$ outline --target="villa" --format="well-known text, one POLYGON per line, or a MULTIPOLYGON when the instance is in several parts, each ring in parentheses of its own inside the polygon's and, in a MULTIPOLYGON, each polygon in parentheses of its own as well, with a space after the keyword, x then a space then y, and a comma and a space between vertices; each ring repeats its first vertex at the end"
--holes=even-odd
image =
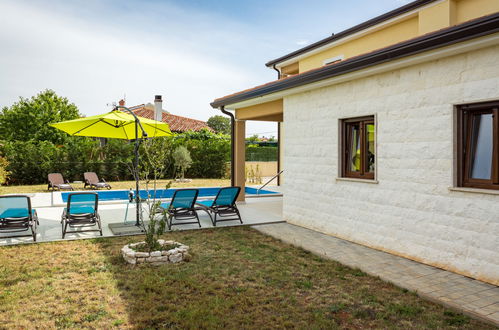
POLYGON ((418 0, 268 62, 266 66, 277 71, 277 80, 214 100, 211 105, 231 117, 233 128, 233 184, 244 187, 245 122, 249 120, 278 122, 280 147, 279 169, 283 171, 283 218, 288 222, 494 284, 499 285, 499 0, 418 0))

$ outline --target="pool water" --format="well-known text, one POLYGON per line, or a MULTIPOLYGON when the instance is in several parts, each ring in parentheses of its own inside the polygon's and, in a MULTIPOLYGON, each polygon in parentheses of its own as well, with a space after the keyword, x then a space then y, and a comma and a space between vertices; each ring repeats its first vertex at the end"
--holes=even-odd
MULTIPOLYGON (((129 196, 129 190, 102 190, 97 192, 100 201, 111 201, 128 200, 129 196)), ((209 187, 207 188, 197 188, 199 191, 198 199, 200 197, 215 197, 218 192, 220 188, 218 187, 209 187)), ((178 189, 157 189, 155 197, 161 199, 168 198, 172 198, 173 194, 178 189)), ((247 187, 245 189, 245 195, 257 195, 257 188, 247 187)), ((148 197, 148 190, 140 190, 140 197, 144 199, 148 197)), ((266 190, 260 190, 261 195, 277 194, 277 192, 266 190)), ((63 192, 61 194, 63 202, 67 202, 69 192, 63 192)), ((152 198, 153 191, 149 191, 152 198)))

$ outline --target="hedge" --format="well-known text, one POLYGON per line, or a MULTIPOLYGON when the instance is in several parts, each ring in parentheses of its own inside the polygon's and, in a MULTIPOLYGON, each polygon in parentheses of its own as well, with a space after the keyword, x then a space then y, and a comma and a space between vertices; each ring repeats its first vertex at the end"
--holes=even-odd
POLYGON ((278 148, 274 147, 257 147, 247 146, 246 149, 246 161, 262 161, 266 162, 271 161, 277 161, 278 157, 278 148))
MULTIPOLYGON (((48 141, 5 141, 0 144, 0 155, 6 158, 8 164, 6 169, 9 173, 7 183, 12 184, 35 184, 46 183, 48 173, 59 172, 67 179, 71 181, 83 181, 83 173, 87 171, 97 172, 99 176, 109 181, 134 180, 131 171, 134 146, 133 142, 109 139, 105 145, 94 139, 81 137, 72 137, 63 145, 56 145, 48 141)), ((227 165, 230 161, 230 138, 225 135, 212 133, 208 131, 188 132, 164 138, 166 143, 158 144, 161 148, 161 152, 166 154, 167 169, 163 178, 175 178, 175 171, 172 153, 180 145, 186 146, 192 159, 191 167, 186 171, 185 176, 189 178, 223 178, 228 174, 227 165)), ((278 156, 278 149, 274 147, 268 147, 246 146, 246 161, 276 161, 278 156)), ((141 155, 145 151, 141 148, 141 155)))
MULTIPOLYGON (((0 152, 8 162, 7 169, 9 173, 8 184, 37 184, 46 183, 48 173, 59 172, 69 181, 83 180, 83 173, 87 171, 97 172, 99 176, 109 181, 133 180, 131 169, 133 158, 134 144, 127 141, 109 139, 105 145, 101 146, 100 142, 91 138, 73 137, 65 145, 56 145, 47 141, 10 141, 1 143, 0 152)), ((168 165, 164 178, 171 178, 175 176, 172 153, 178 145, 183 145, 189 150, 193 162, 186 173, 186 177, 195 178, 223 178, 226 174, 226 164, 230 157, 230 139, 226 136, 207 132, 191 132, 163 138, 169 140, 164 145, 169 146, 160 151, 168 154, 166 158, 168 165)), ((141 149, 141 154, 145 151, 141 149)))

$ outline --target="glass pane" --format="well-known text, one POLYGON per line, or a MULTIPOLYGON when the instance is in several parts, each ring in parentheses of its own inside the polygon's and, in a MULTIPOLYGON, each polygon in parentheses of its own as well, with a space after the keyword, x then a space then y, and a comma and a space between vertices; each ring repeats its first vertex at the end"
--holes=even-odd
POLYGON ((367 150, 367 172, 374 172, 375 170, 375 128, 374 124, 366 124, 366 129, 367 133, 366 136, 367 142, 366 140, 367 150))
POLYGON ((492 159, 493 147, 493 119, 492 114, 481 114, 473 116, 473 125, 471 135, 472 139, 471 148, 471 170, 470 177, 476 179, 483 179, 490 180, 491 178, 492 159))
POLYGON ((350 159, 348 161, 348 170, 352 172, 360 172, 361 161, 360 138, 360 126, 357 124, 349 126, 350 132, 350 145, 348 146, 349 150, 350 159))

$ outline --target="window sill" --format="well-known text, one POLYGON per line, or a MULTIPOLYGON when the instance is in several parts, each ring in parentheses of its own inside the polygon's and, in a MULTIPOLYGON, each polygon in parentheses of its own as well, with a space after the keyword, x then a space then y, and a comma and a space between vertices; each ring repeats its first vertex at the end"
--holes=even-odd
POLYGON ((472 193, 486 194, 493 195, 499 195, 499 190, 487 189, 472 188, 464 187, 448 187, 449 191, 463 192, 472 193))
POLYGON ((376 180, 372 179, 363 179, 344 177, 337 177, 336 180, 337 181, 355 182, 362 183, 376 184, 380 183, 376 180))

